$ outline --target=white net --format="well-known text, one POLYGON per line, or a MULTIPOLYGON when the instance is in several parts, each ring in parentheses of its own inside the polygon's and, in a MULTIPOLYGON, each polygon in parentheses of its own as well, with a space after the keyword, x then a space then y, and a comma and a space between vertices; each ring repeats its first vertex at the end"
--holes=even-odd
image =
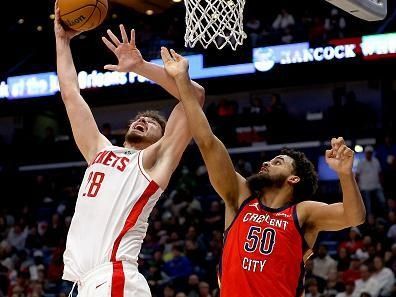
POLYGON ((194 47, 199 41, 205 49, 212 43, 219 49, 221 49, 227 45, 231 46, 233 50, 236 50, 237 46, 243 44, 243 41, 247 36, 243 30, 243 11, 245 4, 245 0, 184 0, 186 8, 186 22, 185 45, 187 47, 194 47))

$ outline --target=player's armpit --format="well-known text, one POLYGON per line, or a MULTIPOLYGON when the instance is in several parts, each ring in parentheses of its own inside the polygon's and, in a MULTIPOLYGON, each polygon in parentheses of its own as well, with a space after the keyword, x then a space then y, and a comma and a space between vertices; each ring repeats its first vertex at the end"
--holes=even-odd
POLYGON ((345 213, 344 207, 343 203, 326 204, 321 202, 311 201, 304 201, 306 202, 301 202, 298 206, 299 217, 302 219, 302 225, 308 226, 310 229, 314 229, 318 232, 323 231, 338 231, 355 225, 350 221, 345 213))

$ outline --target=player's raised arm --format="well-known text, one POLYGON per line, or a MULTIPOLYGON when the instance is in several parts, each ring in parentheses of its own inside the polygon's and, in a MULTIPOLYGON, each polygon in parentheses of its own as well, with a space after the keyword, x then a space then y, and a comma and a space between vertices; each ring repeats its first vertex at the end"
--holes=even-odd
MULTIPOLYGON (((162 87, 173 96, 180 100, 180 96, 174 79, 165 71, 164 67, 144 60, 139 50, 136 46, 135 39, 135 30, 132 29, 129 37, 123 25, 121 23, 120 27, 121 41, 111 30, 107 30, 108 37, 102 37, 102 40, 109 50, 113 52, 118 61, 118 65, 113 65, 109 64, 104 66, 105 69, 113 71, 126 72, 133 72, 153 81, 162 87)), ((201 96, 204 92, 203 87, 195 82, 192 82, 198 96, 201 96)))
POLYGON ((327 204, 318 202, 308 201, 302 203, 303 211, 306 215, 305 223, 310 227, 314 229, 318 232, 323 231, 334 231, 357 225, 364 223, 366 214, 365 207, 360 192, 352 171, 354 156, 353 150, 347 147, 343 138, 341 137, 331 139, 331 149, 326 151, 326 161, 331 168, 336 171, 339 177, 342 190, 343 198, 342 203, 327 204))
MULTIPOLYGON (((168 120, 165 130, 164 135, 158 143, 146 149, 144 161, 144 165, 152 178, 164 189, 167 187, 171 175, 179 163, 183 153, 192 137, 188 127, 187 119, 181 103, 178 103, 174 108, 168 120)), ((145 61, 137 47, 135 41, 135 31, 131 30, 129 38, 123 25, 120 25, 121 41, 111 30, 107 30, 108 38, 102 37, 103 42, 115 55, 118 61, 118 65, 106 65, 104 68, 108 70, 124 72, 133 72, 143 76, 155 82, 176 98, 180 99, 179 92, 174 78, 168 74, 164 67, 145 61)), ((195 95, 199 102, 200 107, 204 104, 205 94, 203 87, 196 83, 192 82, 195 95)))
POLYGON ((74 36, 78 35, 78 32, 64 29, 60 21, 60 13, 56 3, 55 8, 55 15, 54 28, 56 40, 57 70, 62 98, 65 105, 68 116, 72 129, 74 138, 79 149, 87 162, 89 163, 97 152, 103 147, 111 143, 100 133, 91 111, 89 107, 80 94, 77 75, 73 60, 70 47, 70 41, 74 36))
POLYGON ((210 180, 217 193, 224 199, 228 207, 234 210, 238 209, 239 190, 238 181, 238 177, 230 157, 224 145, 213 133, 206 117, 198 102, 195 91, 188 74, 188 61, 184 58, 176 53, 172 50, 170 55, 167 49, 163 49, 161 53, 165 68, 170 75, 175 78, 187 118, 189 127, 194 139, 198 146, 204 159, 209 174, 210 180))

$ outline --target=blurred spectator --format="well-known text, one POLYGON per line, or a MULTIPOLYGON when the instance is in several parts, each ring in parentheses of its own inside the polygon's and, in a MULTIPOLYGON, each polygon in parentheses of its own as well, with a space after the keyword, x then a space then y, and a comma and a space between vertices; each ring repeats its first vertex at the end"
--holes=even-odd
POLYGON ((163 297, 175 297, 175 291, 174 286, 170 285, 172 284, 168 284, 164 287, 163 292, 163 297))
POLYGON ((386 169, 389 167, 396 155, 396 144, 394 143, 391 135, 387 134, 384 138, 382 142, 376 147, 376 156, 380 162, 381 168, 386 169))
POLYGON ((331 296, 335 296, 340 292, 346 291, 345 290, 345 286, 343 282, 339 281, 338 277, 338 273, 336 269, 333 269, 329 271, 327 283, 324 293, 325 295, 331 297, 331 296))
POLYGON ((337 270, 341 272, 343 272, 349 269, 350 264, 350 260, 349 255, 346 248, 345 247, 341 247, 338 251, 337 262, 337 270))
POLYGON ((353 254, 360 248, 363 246, 363 243, 361 239, 361 234, 360 230, 356 227, 352 227, 349 232, 348 235, 348 240, 340 242, 340 248, 346 248, 348 252, 348 253, 353 254))
POLYGON ((199 297, 199 277, 195 274, 193 274, 189 276, 188 281, 187 293, 187 297, 199 297))
POLYGON ((353 281, 347 281, 345 284, 345 292, 338 293, 336 296, 337 297, 355 297, 354 293, 353 295, 355 288, 355 282, 353 281))
POLYGON ((25 246, 26 241, 28 234, 28 228, 24 227, 19 224, 15 224, 9 231, 7 238, 7 240, 11 246, 17 249, 18 250, 22 250, 25 246))
POLYGON ((182 249, 179 245, 175 244, 174 244, 172 248, 172 250, 173 258, 169 261, 164 264, 164 271, 170 279, 175 280, 173 279, 180 278, 187 278, 191 274, 192 270, 192 266, 190 261, 187 257, 182 254, 182 249))
POLYGON ((245 25, 246 32, 250 40, 250 46, 252 47, 256 47, 259 36, 260 36, 261 22, 255 15, 251 15, 248 19, 245 25))
POLYGON ((391 296, 392 290, 395 283, 395 279, 394 274, 391 269, 387 268, 389 267, 384 267, 384 262, 382 258, 378 256, 377 255, 374 259, 374 271, 372 275, 372 278, 378 282, 380 290, 380 296, 382 297, 386 297, 391 296))
POLYGON ((394 273, 396 272, 396 243, 395 243, 391 246, 391 250, 388 254, 387 252, 386 265, 391 268, 394 273))
POLYGON ((323 40, 325 36, 325 32, 324 21, 322 17, 318 16, 313 16, 312 24, 313 25, 309 26, 309 30, 307 30, 308 34, 308 39, 312 41, 313 42, 318 43, 323 42, 323 40))
POLYGON ((308 293, 304 295, 306 296, 304 297, 320 297, 321 295, 319 291, 319 289, 318 284, 316 279, 312 278, 307 280, 308 293))
MULTIPOLYGON (((318 286, 319 291, 323 291, 326 285, 326 280, 323 278, 314 274, 313 272, 314 264, 313 260, 310 258, 309 257, 306 261, 305 266, 305 278, 306 280, 313 279, 316 281, 316 285, 318 286)), ((308 282, 306 282, 305 285, 306 288, 308 288, 308 282)))
POLYGON ((48 227, 47 236, 48 240, 47 242, 48 246, 53 247, 63 244, 61 239, 65 238, 66 234, 64 227, 59 214, 55 213, 56 214, 53 214, 51 219, 51 223, 48 227))
POLYGON ((224 225, 222 211, 219 201, 215 200, 216 201, 212 201, 208 212, 206 213, 204 221, 206 225, 209 229, 222 230, 224 225))
POLYGON ((360 262, 356 255, 352 255, 351 257, 350 268, 344 272, 342 276, 344 283, 351 282, 351 281, 354 282, 361 277, 360 266, 360 262))
POLYGON ((63 248, 57 248, 53 251, 50 262, 47 269, 47 277, 49 281, 55 282, 59 281, 62 277, 63 271, 63 248))
POLYGON ((210 293, 210 287, 208 283, 206 282, 200 282, 199 285, 199 297, 212 297, 210 293))
POLYGON ((293 15, 292 15, 284 8, 283 8, 276 18, 272 24, 272 28, 277 36, 279 36, 281 42, 284 43, 290 43, 293 39, 292 31, 295 24, 295 20, 293 15))
MULTIPOLYGON (((396 242, 396 223, 392 222, 389 223, 391 223, 391 227, 389 229, 387 233, 387 236, 392 242, 396 242)), ((395 212, 389 212, 394 216, 395 216, 395 212)))
POLYGON ((361 296, 362 293, 368 293, 373 297, 378 297, 379 295, 380 289, 380 285, 377 280, 373 279, 367 265, 361 265, 360 270, 361 276, 362 277, 355 281, 355 288, 354 295, 357 296, 361 296))
POLYGON ((325 27, 327 37, 325 38, 330 39, 339 38, 343 38, 345 37, 345 33, 346 23, 345 18, 339 15, 339 13, 338 9, 334 8, 332 10, 331 8, 330 16, 328 16, 325 20, 324 29, 325 27))
POLYGON ((329 275, 332 270, 337 270, 337 263, 332 257, 328 255, 328 251, 326 246, 324 245, 320 245, 318 251, 317 257, 314 258, 313 263, 313 274, 318 276, 326 280, 328 279, 329 275))
MULTIPOLYGON (((384 172, 384 188, 385 192, 387 195, 387 197, 396 197, 396 189, 393 184, 396 179, 396 154, 394 157, 393 155, 388 157, 389 164, 388 164, 387 168, 384 172)), ((388 202, 388 207, 390 202, 394 204, 393 200, 389 199, 388 202)))
POLYGON ((359 162, 357 167, 356 176, 358 180, 360 190, 362 194, 365 204, 367 213, 373 213, 372 205, 372 201, 374 201, 374 205, 378 205, 379 209, 377 209, 377 212, 381 212, 385 210, 386 206, 385 199, 382 188, 380 180, 381 176, 381 169, 380 164, 377 158, 373 156, 374 150, 372 146, 366 146, 364 152, 365 150, 365 158, 359 162))

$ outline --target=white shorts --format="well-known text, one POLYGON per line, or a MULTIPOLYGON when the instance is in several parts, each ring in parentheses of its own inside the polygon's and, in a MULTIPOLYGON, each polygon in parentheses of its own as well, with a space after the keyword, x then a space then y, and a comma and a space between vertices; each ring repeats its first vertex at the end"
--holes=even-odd
POLYGON ((111 262, 100 265, 81 279, 78 283, 78 297, 151 297, 151 293, 147 281, 139 272, 136 264, 118 261, 119 262, 111 262))

